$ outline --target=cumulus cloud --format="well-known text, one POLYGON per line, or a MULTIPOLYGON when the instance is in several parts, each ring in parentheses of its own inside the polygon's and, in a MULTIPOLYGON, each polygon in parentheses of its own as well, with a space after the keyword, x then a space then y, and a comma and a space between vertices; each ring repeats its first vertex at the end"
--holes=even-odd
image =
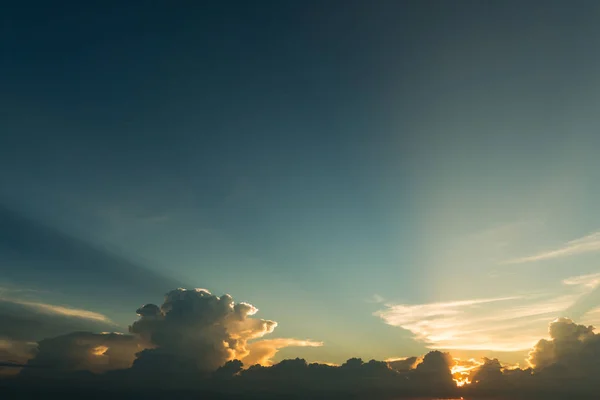
POLYGON ((60 373, 76 371, 89 371, 95 373, 99 373, 115 369, 130 368, 135 358, 135 354, 143 348, 134 336, 114 333, 73 332, 68 334, 39 341, 34 356, 26 364, 31 367, 40 367, 40 369, 28 368, 23 370, 23 374, 37 374, 60 373))
POLYGON ((559 365, 568 368, 569 371, 577 375, 586 374, 590 372, 590 367, 595 367, 594 373, 600 373, 600 334, 594 333, 594 326, 579 325, 567 318, 559 318, 550 324, 549 330, 550 340, 543 339, 538 342, 530 353, 529 362, 534 369, 539 370, 555 365, 559 365))
POLYGON ((234 359, 242 360, 247 365, 253 363, 268 363, 270 358, 282 347, 293 346, 319 346, 323 343, 303 340, 289 339, 258 340, 275 329, 277 322, 252 317, 258 312, 257 308, 247 303, 235 303, 230 295, 216 296, 204 289, 187 290, 178 289, 170 292, 165 296, 164 303, 160 306, 149 304, 138 309, 139 320, 131 325, 130 332, 140 336, 141 340, 155 349, 149 349, 142 353, 136 365, 149 365, 154 357, 158 360, 176 359, 185 360, 201 371, 211 371, 234 359))

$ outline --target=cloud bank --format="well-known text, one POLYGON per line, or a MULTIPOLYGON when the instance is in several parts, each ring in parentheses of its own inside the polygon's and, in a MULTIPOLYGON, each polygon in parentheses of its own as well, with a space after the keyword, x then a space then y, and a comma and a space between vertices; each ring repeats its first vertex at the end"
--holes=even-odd
MULTIPOLYGON (((552 395, 572 397, 598 394, 597 379, 600 374, 600 338, 592 326, 578 324, 567 318, 558 318, 550 323, 547 338, 537 340, 530 350, 527 368, 505 364, 497 359, 459 359, 447 352, 433 350, 425 355, 382 361, 353 358, 338 366, 307 362, 302 359, 284 360, 273 365, 271 358, 279 348, 290 346, 321 346, 320 342, 285 338, 263 339, 278 325, 273 321, 256 318, 257 308, 247 303, 235 303, 229 294, 218 297, 203 289, 178 289, 168 292, 162 305, 148 304, 137 309, 139 318, 130 326, 130 334, 75 332, 40 340, 18 377, 0 380, 0 389, 8 393, 25 393, 36 388, 68 398, 89 397, 90 393, 103 393, 102 397, 125 398, 137 397, 172 398, 177 390, 186 389, 193 397, 224 398, 340 398, 466 397, 504 396, 510 398, 548 398, 552 395)), ((506 297, 458 301, 409 307, 395 307, 389 317, 406 324, 415 324, 432 338, 429 325, 416 323, 421 319, 446 323, 450 333, 467 310, 513 302, 516 298, 506 297)), ((0 343, 0 356, 11 356, 19 351, 6 341, 0 343)), ((530 316, 533 311, 519 310, 514 307, 507 312, 519 314, 518 319, 530 316)), ((480 316, 479 321, 495 322, 492 317, 480 316)), ((10 360, 2 360, 0 367, 10 366, 10 360)), ((553 310, 538 303, 538 310, 553 310)), ((584 278, 578 286, 586 287, 584 278)))

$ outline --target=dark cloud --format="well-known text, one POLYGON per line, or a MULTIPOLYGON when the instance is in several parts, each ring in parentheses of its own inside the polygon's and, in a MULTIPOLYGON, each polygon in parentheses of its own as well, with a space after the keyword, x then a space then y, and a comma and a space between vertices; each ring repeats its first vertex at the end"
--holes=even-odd
POLYGON ((578 325, 568 318, 560 318, 549 325, 550 340, 543 339, 538 342, 530 354, 530 362, 536 371, 540 371, 553 366, 559 366, 564 368, 570 376, 579 377, 600 374, 600 334, 595 334, 593 326, 578 325))
POLYGON ((46 376, 49 372, 56 374, 75 371, 89 371, 95 373, 99 373, 117 369, 123 369, 131 367, 137 353, 143 349, 135 336, 112 333, 73 332, 69 334, 39 341, 34 357, 27 362, 27 366, 45 368, 42 372, 34 368, 25 368, 22 373, 26 374, 41 373, 46 376))
POLYGON ((417 363, 420 361, 418 357, 409 357, 407 358, 398 360, 388 361, 388 364, 390 367, 392 369, 399 372, 405 372, 415 368, 417 363))

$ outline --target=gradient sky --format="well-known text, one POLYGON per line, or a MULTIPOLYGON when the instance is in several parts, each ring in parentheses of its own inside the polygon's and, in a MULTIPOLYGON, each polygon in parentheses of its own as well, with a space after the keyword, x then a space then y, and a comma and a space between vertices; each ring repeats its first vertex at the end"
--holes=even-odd
POLYGON ((323 347, 281 350, 279 357, 302 356, 310 360, 340 362, 352 356, 381 359, 422 354, 429 346, 471 355, 507 350, 521 352, 546 334, 548 322, 565 313, 581 322, 600 321, 598 292, 600 262, 600 156, 600 3, 583 1, 468 1, 366 1, 152 2, 13 2, 0 12, 0 201, 6 210, 0 209, 0 299, 83 309, 104 315, 126 331, 141 303, 159 303, 172 286, 199 287, 257 305, 260 316, 280 323, 273 336, 323 341, 323 347))

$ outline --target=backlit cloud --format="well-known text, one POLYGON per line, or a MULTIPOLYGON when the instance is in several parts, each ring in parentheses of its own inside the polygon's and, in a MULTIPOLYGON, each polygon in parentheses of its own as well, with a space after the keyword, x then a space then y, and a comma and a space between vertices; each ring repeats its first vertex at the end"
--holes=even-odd
POLYGON ((320 342, 308 340, 304 340, 280 338, 281 339, 269 339, 257 341, 248 344, 248 348, 249 354, 245 357, 241 359, 245 366, 249 366, 257 364, 264 365, 272 365, 272 359, 281 348, 290 347, 318 347, 323 346, 323 342, 320 342))
POLYGON ((529 349, 545 333, 547 324, 568 307, 577 299, 578 294, 565 294, 560 296, 516 297, 507 297, 465 300, 448 302, 411 305, 402 304, 389 306, 385 309, 374 313, 390 325, 400 327, 413 333, 416 340, 426 343, 429 348, 438 349, 482 350, 501 351, 517 351, 529 349))
POLYGON ((546 260, 592 252, 600 251, 600 232, 596 232, 584 237, 570 241, 566 243, 558 248, 549 250, 535 254, 505 261, 504 264, 517 264, 541 261, 546 260))
POLYGON ((144 350, 136 362, 148 366, 152 358, 161 362, 156 366, 163 369, 166 358, 178 363, 183 360, 201 371, 212 371, 233 359, 244 360, 245 364, 261 363, 268 364, 270 358, 281 348, 289 346, 319 346, 323 343, 305 340, 289 339, 257 340, 276 329, 277 322, 253 317, 259 310, 248 303, 235 303, 230 295, 216 296, 204 289, 187 290, 179 289, 169 292, 165 297, 164 303, 159 307, 149 303, 136 311, 140 317, 130 328, 130 332, 137 335, 153 349, 144 350))

